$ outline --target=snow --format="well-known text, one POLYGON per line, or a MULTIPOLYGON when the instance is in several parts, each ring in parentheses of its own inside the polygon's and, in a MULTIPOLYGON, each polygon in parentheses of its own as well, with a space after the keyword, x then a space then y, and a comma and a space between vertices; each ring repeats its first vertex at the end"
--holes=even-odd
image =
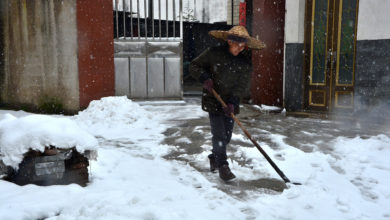
POLYGON ((119 97, 106 97, 97 101, 93 101, 89 104, 88 108, 76 115, 74 119, 78 124, 79 126, 95 136, 107 139, 118 139, 123 138, 133 140, 141 139, 156 136, 161 136, 157 120, 154 120, 152 114, 146 111, 137 104, 128 99, 124 96, 119 97))
MULTIPOLYGON (((52 124, 62 124, 64 119, 69 126, 76 124, 79 128, 73 137, 94 135, 99 141, 96 145, 99 157, 90 165, 91 183, 85 188, 75 185, 41 187, 33 185, 19 186, 12 183, 0 180, 0 219, 49 219, 53 220, 72 219, 300 219, 390 219, 390 213, 390 165, 388 161, 390 154, 390 138, 384 134, 370 136, 342 137, 335 137, 328 143, 331 149, 328 154, 315 148, 312 152, 304 152, 288 144, 284 135, 266 131, 262 132, 273 143, 259 142, 263 148, 290 179, 304 184, 300 186, 290 184, 283 192, 266 193, 260 189, 247 192, 249 196, 243 197, 235 196, 234 187, 217 180, 217 174, 203 172, 184 161, 163 159, 169 153, 182 151, 179 145, 162 144, 164 130, 176 128, 184 121, 207 119, 207 114, 201 111, 198 103, 178 101, 154 102, 134 102, 124 97, 108 97, 91 103, 87 109, 72 117, 64 116, 52 117, 32 114, 27 116, 21 116, 20 112, 0 111, 1 126, 15 121, 52 121, 52 124), (226 191, 220 189, 227 185, 226 191)), ((244 158, 252 169, 234 160, 230 164, 237 177, 237 182, 262 178, 279 178, 275 171, 241 133, 234 133, 232 140, 248 144, 232 145, 235 156, 244 158)), ((24 123, 15 123, 7 128, 9 134, 21 137, 32 127, 24 123)), ((194 162, 201 165, 204 170, 208 170, 207 151, 192 155, 194 162)), ((57 132, 47 133, 34 132, 35 139, 45 134, 55 141, 63 135, 57 132)), ((177 136, 178 144, 189 144, 193 139, 177 136)), ((205 132, 199 126, 194 128, 197 134, 210 138, 210 134, 205 132)), ((210 145, 206 143, 200 148, 210 150, 210 145)))
POLYGON ((88 149, 93 151, 97 146, 98 142, 96 138, 82 129, 73 121, 67 118, 59 118, 43 115, 29 115, 18 118, 11 114, 7 113, 2 116, 3 119, 0 122, 0 159, 3 159, 4 164, 16 168, 23 158, 23 154, 29 151, 29 149, 37 150, 43 152, 46 146, 55 146, 59 148, 70 148, 75 147, 79 152, 83 152, 88 149))
POLYGON ((252 106, 258 109, 258 110, 266 112, 269 111, 281 111, 281 108, 276 106, 270 106, 262 104, 260 106, 256 105, 254 105, 252 106))

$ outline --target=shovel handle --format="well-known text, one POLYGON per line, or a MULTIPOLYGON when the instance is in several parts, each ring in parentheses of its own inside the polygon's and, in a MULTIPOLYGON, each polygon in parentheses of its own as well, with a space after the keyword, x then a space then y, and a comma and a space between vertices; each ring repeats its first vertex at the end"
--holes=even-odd
MULTIPOLYGON (((250 134, 238 119, 234 114, 235 113, 231 113, 231 116, 233 119, 239 126, 245 134, 256 147, 271 165, 279 175, 284 181, 285 183, 289 183, 291 182, 278 167, 272 160, 268 155, 262 148, 252 137, 250 134)), ((226 103, 225 103, 217 92, 213 89, 211 91, 215 97, 221 104, 224 108, 227 107, 226 103)))

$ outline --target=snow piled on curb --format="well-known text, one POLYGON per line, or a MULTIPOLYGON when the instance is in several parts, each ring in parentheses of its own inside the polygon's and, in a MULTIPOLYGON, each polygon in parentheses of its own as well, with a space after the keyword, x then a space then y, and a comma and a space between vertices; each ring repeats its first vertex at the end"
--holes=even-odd
POLYGON ((19 164, 23 159, 23 154, 27 152, 31 149, 43 152, 45 147, 51 146, 55 146, 59 148, 70 148, 75 147, 80 153, 87 149, 92 150, 96 149, 98 143, 97 139, 82 129, 73 121, 67 118, 59 118, 43 115, 30 115, 18 118, 12 115, 7 113, 0 122, 0 159, 7 165, 17 169, 19 164))

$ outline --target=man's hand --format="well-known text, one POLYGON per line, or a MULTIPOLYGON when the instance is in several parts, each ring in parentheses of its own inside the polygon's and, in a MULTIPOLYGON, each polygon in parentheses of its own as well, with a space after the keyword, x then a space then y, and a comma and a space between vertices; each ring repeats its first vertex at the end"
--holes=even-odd
POLYGON ((204 81, 203 84, 203 88, 207 90, 208 92, 212 93, 213 85, 213 81, 212 79, 208 79, 204 81))
POLYGON ((231 117, 231 114, 234 113, 234 105, 229 103, 226 107, 223 107, 223 110, 225 114, 225 116, 230 117, 231 117))

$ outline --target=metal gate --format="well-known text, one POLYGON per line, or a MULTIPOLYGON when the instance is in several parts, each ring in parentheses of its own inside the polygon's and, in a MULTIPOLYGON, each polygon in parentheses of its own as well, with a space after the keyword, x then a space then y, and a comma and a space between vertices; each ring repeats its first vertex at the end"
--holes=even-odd
POLYGON ((130 98, 138 98, 142 99, 153 98, 182 98, 182 64, 183 54, 182 50, 183 46, 182 0, 114 0, 114 39, 115 85, 115 95, 125 95, 130 98))

